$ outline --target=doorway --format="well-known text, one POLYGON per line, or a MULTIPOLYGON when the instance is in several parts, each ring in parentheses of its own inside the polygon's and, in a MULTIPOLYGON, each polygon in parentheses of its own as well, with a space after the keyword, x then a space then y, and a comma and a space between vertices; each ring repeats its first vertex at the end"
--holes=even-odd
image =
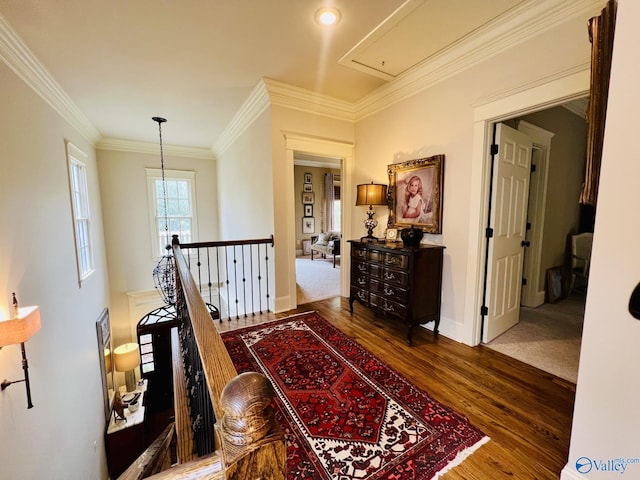
POLYGON ((584 174, 587 127, 582 110, 584 102, 580 101, 553 107, 503 121, 500 123, 530 134, 533 139, 532 167, 529 179, 530 191, 526 222, 526 239, 522 240, 524 260, 520 260, 522 267, 522 294, 517 303, 517 317, 513 326, 504 333, 483 339, 489 348, 493 348, 572 382, 576 382, 584 306, 584 294, 577 293, 556 303, 549 303, 545 297, 547 286, 547 270, 554 268, 562 268, 570 262, 571 252, 567 247, 570 236, 592 228, 578 200, 584 174))
POLYGON ((342 159, 294 152, 294 206, 296 214, 296 270, 296 298, 297 305, 339 296, 341 291, 341 259, 342 177, 342 159), (310 246, 318 241, 328 248, 331 243, 333 254, 313 252, 310 246))

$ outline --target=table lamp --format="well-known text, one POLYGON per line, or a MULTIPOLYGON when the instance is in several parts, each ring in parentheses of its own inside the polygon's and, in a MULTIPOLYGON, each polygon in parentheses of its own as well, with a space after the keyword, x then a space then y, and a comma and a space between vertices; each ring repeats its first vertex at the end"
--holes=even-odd
POLYGON ((387 194, 387 185, 379 184, 374 184, 372 181, 371 184, 363 184, 357 185, 357 189, 356 206, 369 205, 369 209, 367 212, 368 218, 363 222, 368 231, 368 235, 366 237, 362 237, 361 240, 371 241, 375 241, 378 239, 373 236, 373 231, 379 222, 372 217, 375 213, 373 206, 376 205, 388 205, 387 194))
POLYGON ((135 376, 135 368, 140 365, 140 351, 138 343, 126 343, 115 348, 113 352, 114 363, 116 371, 125 372, 126 391, 130 392, 134 391, 136 387, 135 376))

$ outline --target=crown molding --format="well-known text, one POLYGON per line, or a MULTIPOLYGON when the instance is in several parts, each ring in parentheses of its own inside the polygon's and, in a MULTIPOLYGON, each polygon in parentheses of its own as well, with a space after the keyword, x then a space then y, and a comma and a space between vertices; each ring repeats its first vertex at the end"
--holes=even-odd
POLYGON ((355 106, 351 103, 294 86, 268 78, 262 78, 227 126, 213 147, 216 156, 222 155, 257 118, 269 107, 278 106, 350 122, 355 122, 355 106))
POLYGON ((271 105, 279 106, 349 122, 355 122, 356 117, 354 104, 349 102, 281 82, 264 77, 263 81, 266 86, 270 99, 271 105))
POLYGON ((225 129, 212 147, 213 152, 217 156, 221 156, 242 134, 270 105, 266 86, 261 79, 256 85, 248 97, 233 117, 225 129))
MULTIPOLYGON (((96 145, 96 149, 105 150, 147 154, 158 155, 160 151, 159 144, 155 143, 143 142, 112 138, 102 138, 96 145)), ((169 145, 163 145, 163 153, 166 155, 187 158, 193 158, 209 160, 215 160, 215 155, 210 149, 169 145)))
POLYGON ((0 14, 0 57, 5 64, 63 118, 87 140, 93 144, 101 138, 101 134, 92 124, 40 62, 21 38, 0 14))
POLYGON ((578 0, 567 2, 556 0, 537 0, 525 4, 490 22, 485 26, 439 53, 427 59, 401 75, 391 82, 382 86, 355 103, 356 111, 356 121, 361 120, 435 85, 513 47, 574 18, 587 14, 604 5, 603 0, 578 0))

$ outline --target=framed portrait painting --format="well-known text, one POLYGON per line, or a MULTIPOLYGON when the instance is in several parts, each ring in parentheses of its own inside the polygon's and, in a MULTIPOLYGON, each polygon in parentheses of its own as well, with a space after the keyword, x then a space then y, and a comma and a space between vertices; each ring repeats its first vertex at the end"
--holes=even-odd
POLYGON ((389 178, 389 204, 390 212, 388 222, 388 228, 403 228, 413 226, 421 229, 427 233, 442 233, 442 200, 444 161, 444 155, 435 155, 435 156, 389 165, 387 171, 389 178))

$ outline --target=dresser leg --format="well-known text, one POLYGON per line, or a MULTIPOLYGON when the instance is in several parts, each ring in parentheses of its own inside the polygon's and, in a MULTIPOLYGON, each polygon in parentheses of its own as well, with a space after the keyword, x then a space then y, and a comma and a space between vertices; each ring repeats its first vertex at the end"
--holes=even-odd
POLYGON ((435 320, 434 332, 434 336, 437 337, 439 333, 439 327, 440 319, 436 319, 438 320, 435 320))
POLYGON ((353 305, 355 298, 356 297, 350 296, 349 299, 350 313, 352 316, 353 312, 353 305))
POLYGON ((412 331, 413 325, 409 325, 408 328, 407 337, 406 342, 408 346, 412 346, 412 331))

